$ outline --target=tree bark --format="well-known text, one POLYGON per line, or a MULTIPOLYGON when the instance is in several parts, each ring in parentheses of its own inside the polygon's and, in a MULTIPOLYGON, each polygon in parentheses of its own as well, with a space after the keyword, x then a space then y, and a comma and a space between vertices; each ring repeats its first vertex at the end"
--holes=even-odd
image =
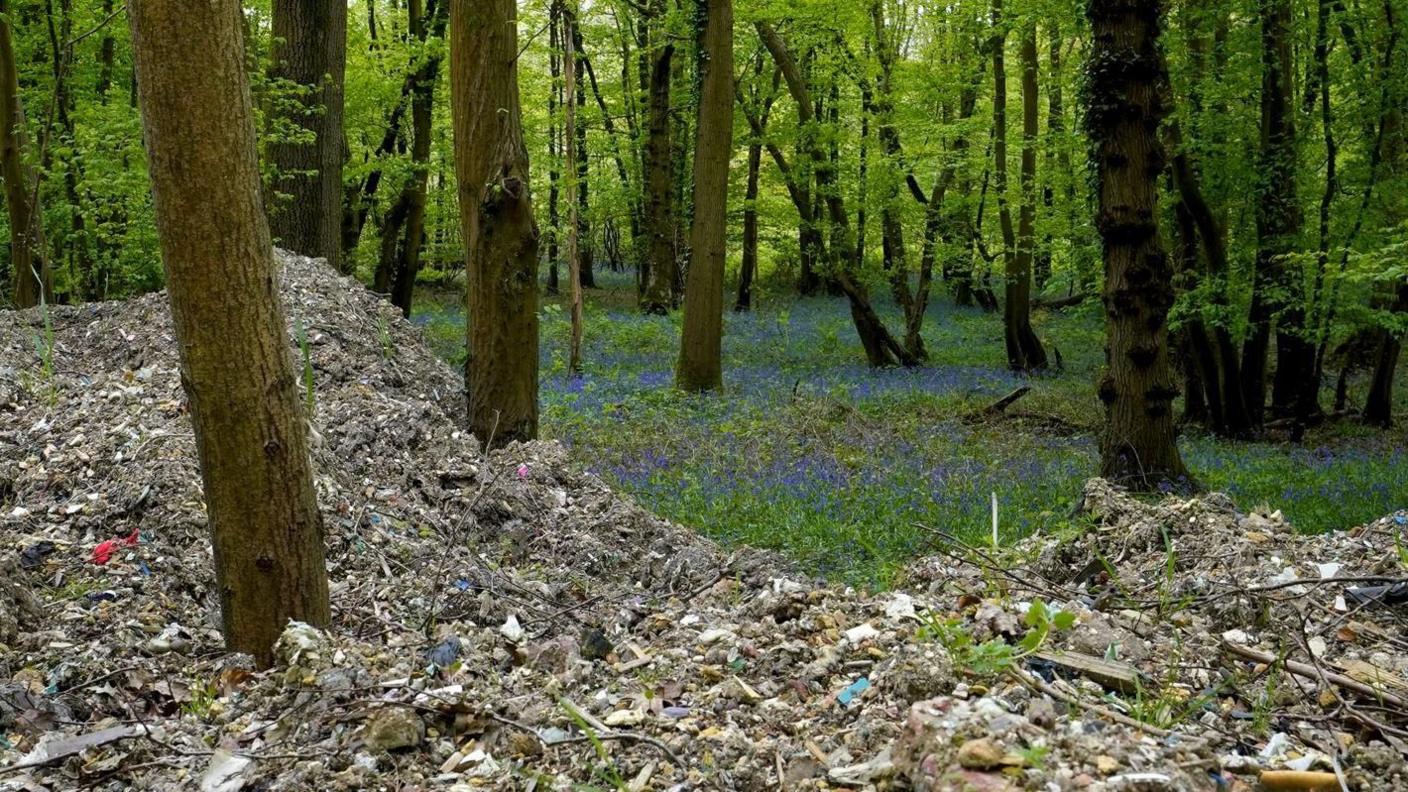
POLYGON ((570 176, 566 186, 566 201, 568 208, 568 226, 565 251, 568 268, 570 331, 568 375, 576 377, 581 375, 581 348, 583 329, 582 300, 583 281, 581 240, 584 230, 585 203, 581 199, 586 191, 584 156, 581 144, 584 139, 585 125, 579 117, 581 81, 576 50, 576 16, 578 9, 576 0, 568 0, 569 5, 562 8, 564 28, 563 44, 565 157, 564 168, 570 176))
POLYGON ((927 359, 928 355, 923 343, 921 332, 925 305, 919 304, 909 286, 909 272, 900 213, 900 140, 894 121, 893 70, 899 43, 894 40, 895 32, 887 30, 882 3, 877 0, 870 7, 877 58, 880 68, 873 109, 878 121, 877 136, 886 155, 885 164, 889 170, 885 177, 886 190, 881 207, 881 235, 883 268, 888 272, 892 294, 904 313, 905 334, 903 343, 908 354, 917 360, 927 359))
POLYGON ((735 312, 745 312, 752 309, 752 287, 757 267, 758 245, 758 221, 757 202, 759 191, 762 148, 761 142, 750 142, 748 149, 747 169, 747 178, 745 190, 745 204, 743 214, 742 251, 737 295, 734 306, 735 312))
POLYGON ((240 4, 234 0, 213 0, 197 4, 129 0, 128 9, 156 220, 185 389, 188 396, 212 537, 223 630, 229 650, 251 653, 262 667, 273 663, 272 647, 290 619, 326 626, 330 619, 322 530, 307 447, 307 417, 301 409, 278 284, 279 277, 261 197, 252 104, 244 68, 240 4))
POLYGON ((592 63, 580 41, 578 42, 578 55, 602 118, 603 127, 611 146, 611 152, 621 186, 627 197, 632 256, 637 254, 640 242, 642 216, 642 208, 639 193, 631 182, 631 178, 621 151, 620 137, 611 114, 604 100, 592 63))
POLYGON ((1272 411, 1301 423, 1318 415, 1318 383, 1314 382, 1314 346, 1305 335, 1305 311, 1303 282, 1284 258, 1298 247, 1302 218, 1296 190, 1296 135, 1293 104, 1291 38, 1291 13, 1289 0, 1259 0, 1262 50, 1261 123, 1256 212, 1257 244, 1255 285, 1249 319, 1250 328, 1243 355, 1244 394, 1256 425, 1264 420, 1266 361, 1273 325, 1277 342, 1276 371, 1272 394, 1272 411))
POLYGON ((0 172, 3 176, 10 229, 10 262, 12 281, 11 297, 16 307, 26 308, 53 301, 53 285, 38 202, 39 191, 36 175, 26 160, 27 139, 25 118, 19 88, 16 55, 13 42, 11 2, 0 0, 0 172))
POLYGON ((995 172, 994 184, 1004 245, 1004 332, 1009 368, 1021 372, 1044 369, 1047 364, 1046 353, 1030 322, 1030 301, 1035 199, 1035 139, 1037 132, 1037 101, 1035 28, 1029 25, 1021 41, 1023 118, 1023 144, 1021 158, 1021 204, 1019 210, 1019 228, 1014 232, 1008 196, 1006 129, 1006 76, 1004 55, 1006 32, 1002 0, 992 0, 992 14, 995 31, 993 39, 994 97, 994 142, 995 172))
MULTIPOLYGON (((1374 370, 1363 414, 1364 420, 1368 423, 1386 428, 1392 425, 1393 387, 1402 345, 1402 334, 1384 328, 1379 331, 1380 335, 1374 370)), ((1399 314, 1408 313, 1408 283, 1398 285, 1393 311, 1399 314)))
POLYGON ((641 301, 641 310, 648 314, 667 314, 671 306, 672 281, 675 264, 673 237, 672 167, 670 109, 671 65, 674 49, 663 29, 663 0, 651 0, 652 17, 640 23, 648 26, 653 54, 649 59, 647 106, 647 126, 643 160, 645 188, 645 235, 649 238, 644 291, 641 301))
POLYGON ((545 290, 548 295, 557 295, 559 291, 559 281, 561 221, 559 208, 560 190, 559 158, 561 149, 559 142, 562 127, 558 115, 563 87, 561 80, 561 52, 562 38, 560 32, 561 9, 558 0, 552 0, 549 12, 549 54, 550 84, 548 96, 549 136, 548 144, 549 166, 549 218, 547 258, 549 267, 545 290))
POLYGON ((576 188, 578 237, 577 242, 577 278, 583 288, 595 288, 594 269, 594 249, 590 225, 589 202, 590 188, 589 177, 590 173, 587 143, 587 124, 584 110, 586 98, 581 34, 576 13, 565 16, 566 30, 570 32, 572 48, 575 55, 573 83, 575 91, 575 124, 571 125, 576 135, 576 169, 577 181, 576 188))
POLYGON ((676 386, 685 391, 712 391, 722 388, 721 344, 729 163, 732 152, 733 101, 732 0, 701 0, 704 14, 699 51, 700 91, 695 141, 694 182, 694 211, 691 226, 692 261, 685 293, 681 349, 676 376, 676 386))
MULTIPOLYGON (((1190 328, 1190 343, 1199 360, 1214 431, 1226 437, 1246 438, 1252 433, 1253 423, 1245 401, 1239 352, 1225 321, 1220 319, 1209 326, 1199 318, 1197 328, 1190 328)), ((1187 222, 1186 234, 1191 245, 1194 237, 1200 241, 1207 272, 1217 278, 1225 280, 1228 264, 1222 226, 1202 194, 1196 171, 1184 146, 1179 126, 1175 122, 1168 127, 1169 144, 1173 151, 1170 170, 1179 199, 1178 210, 1180 223, 1187 222)), ((1217 288, 1208 299, 1212 306, 1225 312, 1227 300, 1224 288, 1217 288)), ((1194 263, 1188 275, 1187 288, 1194 289, 1201 278, 1201 269, 1194 263)))
POLYGON ((1151 490, 1166 482, 1187 488, 1192 482, 1177 449, 1172 402, 1177 393, 1169 360, 1167 314, 1173 302, 1172 267, 1159 235, 1157 175, 1163 170, 1164 154, 1156 133, 1166 111, 1161 97, 1168 76, 1159 50, 1160 6, 1157 0, 1088 0, 1087 11, 1092 31, 1092 51, 1087 66, 1088 103, 1086 120, 1096 175, 1098 206, 1095 225, 1102 241, 1105 261, 1106 369, 1099 382, 1098 395, 1105 408, 1105 425, 1101 440, 1101 476, 1137 489, 1151 490))
MULTIPOLYGON (((111 88, 115 57, 116 43, 109 26, 105 26, 99 48, 99 68, 96 89, 100 103, 105 106, 107 102, 108 93, 111 88)), ((102 15, 105 20, 114 14, 115 0, 103 0, 102 15)))
MULTIPOLYGON (((969 143, 966 134, 961 132, 953 141, 948 161, 940 171, 925 207, 925 229, 921 255, 919 286, 916 290, 915 300, 918 306, 918 312, 921 317, 927 307, 939 242, 953 243, 955 227, 961 224, 956 218, 964 210, 945 207, 946 196, 967 154, 969 143)), ((945 265, 943 275, 952 284, 955 300, 960 305, 973 305, 971 266, 964 262, 956 266, 945 265)), ((960 90, 958 119, 965 122, 972 117, 976 107, 977 83, 969 83, 960 90)))
POLYGON ((531 204, 528 155, 523 140, 517 73, 518 42, 515 0, 452 0, 450 27, 451 81, 456 165, 462 233, 467 254, 467 338, 466 383, 470 429, 486 446, 536 438, 538 428, 538 302, 536 272, 539 237, 531 204))
MULTIPOLYGON (((752 286, 757 267, 758 243, 758 219, 757 202, 759 191, 762 152, 764 147, 764 134, 781 79, 781 71, 774 68, 771 87, 762 99, 755 127, 753 118, 749 119, 751 133, 748 152, 748 167, 743 218, 742 254, 737 298, 734 307, 735 311, 742 312, 750 310, 752 303, 752 286)), ((762 90, 756 83, 761 78, 763 59, 760 54, 755 63, 755 96, 762 90)), ((740 104, 745 103, 741 92, 737 97, 740 104)), ((748 107, 744 107, 745 115, 749 113, 748 107)))
MULTIPOLYGON (((399 247, 391 294, 392 302, 409 318, 413 307, 414 289, 424 243, 427 193, 430 159, 435 87, 438 80, 439 58, 428 58, 418 71, 412 98, 412 140, 411 155, 413 171, 400 199, 407 206, 404 234, 399 247)), ((411 35, 423 41, 427 38, 423 0, 408 0, 411 35)))
POLYGON ((277 170, 274 191, 290 196, 288 202, 271 213, 271 230, 281 246, 304 255, 325 258, 332 267, 342 270, 342 230, 343 98, 346 57, 347 3, 343 0, 273 0, 273 78, 292 81, 309 90, 297 103, 294 122, 312 135, 312 142, 281 142, 270 146, 270 158, 277 170))
MULTIPOLYGON (((341 211, 341 245, 344 256, 356 247, 383 176, 382 168, 375 168, 358 184, 347 185, 344 189, 344 204, 341 211)), ((425 64, 412 61, 403 79, 398 101, 389 115, 383 137, 373 157, 387 157, 393 154, 402 138, 401 127, 408 107, 412 105, 417 76, 425 64)), ((425 31, 428 38, 443 38, 449 0, 429 0, 425 12, 430 21, 425 31)), ((441 57, 437 49, 429 57, 438 62, 441 57)))

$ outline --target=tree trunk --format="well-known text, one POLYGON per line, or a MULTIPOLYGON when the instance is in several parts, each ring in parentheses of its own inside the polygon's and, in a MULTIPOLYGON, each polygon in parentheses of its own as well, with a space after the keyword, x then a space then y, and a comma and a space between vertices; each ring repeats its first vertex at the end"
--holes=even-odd
POLYGON ((757 267, 758 241, 758 222, 757 203, 759 188, 762 148, 761 142, 750 142, 748 150, 747 175, 745 194, 745 205, 743 213, 742 252, 737 296, 734 307, 735 312, 745 312, 751 310, 752 300, 752 286, 757 267))
MULTIPOLYGON (((406 220, 391 292, 392 302, 409 318, 413 307, 414 289, 424 242, 426 208, 435 88, 438 78, 439 58, 428 58, 419 71, 412 97, 412 157, 413 171, 400 199, 407 204, 406 220)), ((423 0, 408 0, 411 34, 421 40, 426 40, 423 0)))
POLYGON ((38 200, 38 180, 26 157, 27 138, 25 117, 19 90, 16 56, 12 35, 11 2, 0 0, 0 172, 3 176, 10 229, 10 262, 12 281, 12 299, 17 308, 28 308, 53 299, 53 287, 38 200))
POLYGON ((271 145, 269 155, 278 175, 273 185, 275 192, 290 196, 285 206, 272 207, 271 228, 280 245, 301 254, 325 258, 332 267, 342 270, 342 230, 343 98, 346 55, 347 3, 342 0, 273 0, 273 78, 291 81, 309 89, 296 104, 294 123, 312 135, 312 142, 282 142, 271 145))
POLYGON ((722 386, 721 344, 729 162, 731 158, 733 114, 732 0, 704 0, 705 19, 701 20, 699 59, 700 83, 695 142, 694 183, 694 209, 691 227, 692 260, 685 294, 681 349, 676 377, 677 388, 688 391, 719 390, 722 386))
POLYGON ((536 438, 538 427, 538 302, 536 272, 539 238, 531 203, 528 156, 523 139, 517 73, 518 44, 515 0, 453 0, 451 10, 451 79, 456 167, 462 232, 467 258, 467 338, 466 383, 470 429, 486 446, 536 438))
MULTIPOLYGON (((757 207, 762 153, 764 145, 763 138, 781 77, 780 70, 774 69, 771 87, 762 100, 760 110, 756 119, 751 116, 748 107, 743 107, 745 115, 749 115, 750 138, 743 224, 742 255, 737 299, 733 310, 741 312, 750 310, 752 303, 752 286, 757 267, 758 241, 758 216, 757 207)), ((762 54, 756 59, 755 78, 755 94, 762 89, 756 87, 756 82, 760 79, 763 66, 762 54)), ((744 104, 744 99, 740 92, 737 98, 740 104, 744 104)))
MULTIPOLYGON (((602 118, 604 130, 611 145, 611 152, 621 186, 627 197, 632 257, 638 253, 640 242, 642 219, 641 214, 642 208, 639 194, 632 183, 621 149, 620 138, 611 114, 606 104, 590 59, 579 41, 578 46, 578 54, 602 118)), ((612 265, 621 265, 622 261, 613 261, 612 265)))
MULTIPOLYGON (((1204 328, 1205 338, 1194 333, 1192 341, 1195 350, 1201 355, 1210 354, 1216 366, 1216 373, 1205 369, 1203 374, 1210 401, 1214 398, 1211 380, 1216 380, 1216 405, 1210 405, 1210 413, 1221 416, 1221 423, 1213 425, 1214 431, 1231 438, 1246 438, 1253 432, 1253 420, 1245 400, 1240 354, 1225 321, 1216 321, 1211 328, 1204 328), (1204 349, 1210 343, 1211 350, 1204 349)), ((1202 194, 1196 171, 1184 146, 1180 128, 1176 122, 1168 126, 1169 144, 1173 151, 1170 170, 1179 199, 1178 211, 1185 212, 1193 230, 1200 241, 1208 273, 1221 281, 1225 281, 1228 265, 1223 228, 1202 194)), ((1213 307, 1225 313, 1228 301, 1224 286, 1214 289, 1209 299, 1213 307)))
POLYGON ((886 156, 885 193, 882 197, 881 218, 883 269, 888 272, 893 297, 903 311, 905 328, 904 345, 908 354, 918 361, 928 357, 921 335, 924 306, 918 303, 910 289, 908 264, 900 215, 900 140, 894 121, 894 101, 892 79, 894 61, 897 56, 898 42, 893 40, 894 33, 886 29, 882 2, 872 2, 870 9, 880 71, 873 107, 878 123, 877 135, 886 156))
POLYGON ((1317 383, 1323 379, 1324 353, 1328 346, 1337 292, 1332 286, 1327 296, 1325 288, 1330 256, 1331 211, 1335 197, 1339 190, 1337 169, 1338 150, 1333 128, 1333 115, 1331 101, 1331 85, 1328 64, 1330 18, 1333 0, 1319 0, 1317 7, 1317 21, 1312 86, 1314 90, 1307 89, 1307 109, 1312 108, 1317 97, 1320 101, 1320 113, 1326 158, 1324 187, 1319 204, 1316 268, 1314 286, 1308 302, 1315 307, 1316 348, 1313 369, 1313 377, 1317 383))
MULTIPOLYGON (((59 133, 57 144, 48 146, 49 151, 59 150, 69 153, 56 155, 62 166, 66 210, 69 216, 70 233, 53 246, 52 257, 67 263, 68 271, 78 276, 80 283, 79 291, 85 300, 96 300, 101 284, 96 270, 84 203, 79 193, 79 184, 83 179, 83 159, 78 155, 77 132, 72 112, 74 103, 70 80, 73 61, 72 48, 65 45, 72 37, 72 0, 60 0, 57 15, 52 0, 45 0, 46 18, 51 47, 51 62, 53 81, 53 105, 59 133)), ((55 167, 55 163, 45 163, 46 170, 55 167)))
MULTIPOLYGON (((898 363, 908 366, 919 363, 889 332, 871 304, 864 284, 853 279, 849 265, 854 259, 854 244, 843 200, 838 191, 830 190, 825 197, 826 207, 833 230, 832 246, 841 265, 835 274, 835 280, 848 299, 854 324, 869 364, 873 367, 885 367, 898 363)), ((767 22, 757 21, 754 27, 782 73, 789 90, 798 108, 800 125, 805 128, 815 121, 810 93, 795 60, 776 31, 767 22)), ((832 161, 819 141, 813 136, 808 141, 810 159, 821 184, 832 184, 832 161)))
MULTIPOLYGON (((672 170, 670 112, 671 63, 674 50, 663 29, 664 19, 653 18, 640 24, 649 26, 654 53, 650 61, 647 104, 647 127, 643 161, 646 194, 645 205, 646 222, 644 232, 649 239, 644 292, 640 308, 647 314, 667 314, 671 305, 672 280, 675 267, 673 237, 672 170)), ((663 3, 659 0, 652 0, 652 7, 663 17, 663 3)))
MULTIPOLYGON (((359 184, 347 185, 344 189, 344 198, 341 216, 341 245, 344 256, 356 247, 383 176, 383 170, 378 167, 370 172, 359 184)), ((425 64, 413 62, 403 79, 399 98, 390 115, 381 141, 373 156, 378 158, 392 156, 402 138, 401 127, 407 109, 412 103, 417 76, 425 64)), ((431 23, 423 31, 427 38, 441 38, 444 34, 449 0, 431 0, 425 8, 431 23)), ((429 58, 439 62, 442 52, 437 48, 431 50, 429 58)))
POLYGON ((581 241, 584 231, 585 202, 580 200, 586 190, 583 143, 585 126, 579 116, 581 81, 576 51, 576 17, 578 10, 576 0, 567 0, 571 4, 563 9, 564 33, 563 39, 564 89, 564 127, 566 131, 564 167, 570 177, 566 186, 566 200, 568 207, 568 226, 565 251, 568 264, 570 330, 568 375, 576 377, 581 375, 581 347, 583 330, 582 301, 583 279, 581 241))
POLYGON ((993 0, 992 8, 993 22, 996 32, 993 39, 994 95, 994 142, 995 172, 994 184, 1004 245, 1005 278, 1004 299, 1004 334, 1009 366, 1013 371, 1021 372, 1044 369, 1047 364, 1046 354, 1030 323, 1030 301, 1035 199, 1035 139, 1037 132, 1037 101, 1035 28, 1030 26, 1024 31, 1021 44, 1023 116, 1023 145, 1021 157, 1021 204, 1019 210, 1019 228, 1014 232, 1008 198, 1006 127, 1006 78, 1004 53, 1006 34, 1002 0, 993 0))
POLYGON ((548 272, 545 290, 548 295, 557 295, 559 291, 559 278, 561 222, 559 206, 560 190, 559 158, 560 154, 559 139, 562 127, 558 117, 558 108, 562 103, 561 61, 560 6, 556 0, 550 4, 549 35, 549 53, 550 85, 548 95, 549 137, 548 141, 549 169, 549 218, 547 258, 548 262, 548 272))
MULTIPOLYGON (((1068 212, 1075 201, 1069 152, 1062 139, 1065 133, 1065 112, 1062 65, 1062 40, 1059 23, 1054 20, 1049 25, 1050 42, 1048 59, 1051 76, 1048 80, 1048 141, 1044 158, 1047 166, 1047 183, 1043 190, 1043 205, 1049 217, 1055 209, 1055 190, 1051 180, 1060 177, 1065 185, 1062 209, 1068 212), (1057 167, 1052 168, 1053 154, 1057 167)), ((1035 255, 1033 267, 1034 282, 1039 291, 1047 284, 1052 275, 1053 236, 1049 228, 1044 235, 1043 243, 1035 255)))
POLYGON ((1256 272, 1249 331, 1243 354, 1244 395, 1258 426, 1264 418, 1266 357, 1274 323, 1277 343, 1276 371, 1272 397, 1273 413, 1302 422, 1319 414, 1318 383, 1314 382, 1314 346, 1305 335, 1305 313, 1303 281, 1284 257, 1297 249, 1302 223, 1296 188, 1296 139, 1293 105, 1291 39, 1291 13, 1289 0, 1259 0, 1262 50, 1261 124, 1256 211, 1257 245, 1256 272))
POLYGON ((575 94, 575 124, 571 126, 575 130, 576 140, 577 207, 578 243, 577 254, 578 280, 583 288, 595 288, 594 269, 594 250, 590 225, 589 204, 589 162, 587 144, 587 122, 585 112, 586 93, 582 52, 582 37, 575 13, 567 16, 565 20, 572 39, 571 43, 576 60, 573 66, 573 79, 575 94))
MULTIPOLYGON (((960 132, 953 142, 948 162, 941 170, 926 204, 924 238, 921 252, 920 279, 915 298, 920 318, 926 309, 937 255, 937 246, 940 241, 949 244, 953 242, 958 213, 964 210, 945 207, 946 196, 966 155, 969 145, 966 134, 960 132)), ((971 266, 965 262, 958 266, 945 265, 943 275, 952 283, 955 300, 960 305, 973 305, 973 294, 971 280, 971 266)), ((965 122, 972 117, 976 107, 977 84, 968 84, 960 91, 958 119, 965 122)))
MULTIPOLYGON (((99 49, 99 68, 96 89, 101 105, 106 105, 109 91, 111 88, 115 57, 116 44, 110 27, 105 25, 99 49)), ((115 0, 103 0, 102 13, 104 19, 111 17, 114 13, 115 0)))
POLYGON ((673 266, 670 272, 671 306, 680 307, 684 288, 684 276, 688 269, 691 255, 687 230, 692 226, 692 205, 693 191, 687 187, 692 183, 692 160, 690 156, 690 145, 693 134, 691 127, 694 119, 694 107, 697 102, 692 83, 687 76, 687 58, 677 58, 672 61, 673 94, 677 98, 671 109, 672 129, 671 145, 672 205, 672 242, 674 250, 673 266))
MULTIPOLYGON (((1380 335, 1374 371, 1365 405, 1363 416, 1367 423, 1387 428, 1392 424, 1393 387, 1402 345, 1402 335, 1385 328, 1379 331, 1380 335)), ((1400 314, 1408 313, 1408 284, 1399 284, 1393 310, 1400 314)))
POLYGON ((1101 476, 1137 489, 1152 490, 1167 481, 1186 488, 1192 483, 1177 450, 1172 402, 1177 394, 1169 361, 1167 315, 1173 301, 1172 268, 1159 236, 1157 175, 1163 170, 1164 155, 1156 134, 1166 110, 1161 94, 1168 77, 1158 46, 1160 21, 1158 0, 1088 0, 1087 11, 1092 31, 1092 50, 1088 64, 1087 130, 1091 140, 1098 195, 1096 227, 1103 243, 1105 264, 1106 368, 1097 390, 1107 416, 1101 442, 1101 476))
POLYGON ((228 649, 251 654, 262 667, 272 664, 274 644, 290 619, 324 626, 330 619, 322 529, 307 446, 307 416, 301 410, 270 236, 261 199, 252 104, 244 67, 240 4, 234 0, 184 4, 145 0, 129 0, 128 9, 157 227, 185 388, 188 397, 213 544, 223 630, 228 649))

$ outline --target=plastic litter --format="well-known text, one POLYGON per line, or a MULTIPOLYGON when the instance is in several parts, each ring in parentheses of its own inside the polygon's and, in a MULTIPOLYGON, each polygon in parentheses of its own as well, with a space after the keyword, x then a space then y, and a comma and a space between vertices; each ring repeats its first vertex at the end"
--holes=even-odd
POLYGON ((836 700, 841 704, 847 706, 851 704, 860 694, 871 687, 870 680, 866 677, 861 677, 836 695, 836 700))
POLYGON ((107 564, 118 549, 124 546, 134 546, 138 544, 139 538, 139 531, 134 529, 131 534, 125 537, 107 540, 95 546, 92 551, 90 561, 99 566, 107 564))
POLYGON ((21 552, 20 564, 21 568, 29 569, 37 567, 43 563, 43 559, 55 550, 54 543, 47 541, 41 541, 30 545, 21 552))
POLYGON ((444 668, 453 663, 459 656, 462 649, 461 640, 454 635, 445 639, 427 652, 427 658, 430 664, 437 668, 444 668))

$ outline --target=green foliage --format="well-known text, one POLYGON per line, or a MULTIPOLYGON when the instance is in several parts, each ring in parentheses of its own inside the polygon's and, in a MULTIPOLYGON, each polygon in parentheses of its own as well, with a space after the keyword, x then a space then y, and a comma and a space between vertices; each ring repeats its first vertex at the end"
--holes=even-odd
POLYGON ((604 744, 586 717, 573 703, 565 699, 559 699, 559 705, 582 731, 595 752, 599 763, 593 766, 593 776, 610 783, 612 789, 625 790, 629 787, 612 760, 604 744))
POLYGON ((302 376, 305 394, 305 407, 310 418, 316 413, 314 371, 312 361, 311 350, 306 329, 299 318, 295 318, 295 333, 302 357, 302 376))
POLYGON ((1042 599, 1036 599, 1030 605, 1023 619, 1028 630, 1015 646, 997 638, 980 643, 976 641, 961 618, 944 619, 932 616, 917 632, 918 639, 935 641, 944 647, 957 667, 979 677, 995 677, 1015 668, 1021 660, 1039 651, 1053 631, 1069 630, 1075 623, 1075 614, 1062 610, 1052 610, 1042 599))

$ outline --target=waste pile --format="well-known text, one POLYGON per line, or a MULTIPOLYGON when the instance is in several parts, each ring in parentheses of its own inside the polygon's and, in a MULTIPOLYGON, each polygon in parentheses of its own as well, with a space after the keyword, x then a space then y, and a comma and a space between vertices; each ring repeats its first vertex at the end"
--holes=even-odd
POLYGON ((1279 515, 1240 511, 1220 496, 1139 501, 1098 480, 1085 490, 1086 530, 1063 537, 1034 537, 1013 548, 970 547, 936 532, 933 556, 917 562, 899 590, 867 593, 808 579, 775 554, 726 549, 650 514, 575 467, 556 443, 514 444, 486 454, 463 426, 462 384, 390 305, 317 261, 281 254, 290 343, 301 370, 306 364, 316 482, 326 534, 334 622, 322 628, 291 622, 267 671, 222 650, 199 477, 165 296, 0 315, 0 790, 281 790, 832 789, 1007 790, 1408 789, 1403 747, 1408 726, 1403 514, 1335 536, 1300 537, 1279 515))

